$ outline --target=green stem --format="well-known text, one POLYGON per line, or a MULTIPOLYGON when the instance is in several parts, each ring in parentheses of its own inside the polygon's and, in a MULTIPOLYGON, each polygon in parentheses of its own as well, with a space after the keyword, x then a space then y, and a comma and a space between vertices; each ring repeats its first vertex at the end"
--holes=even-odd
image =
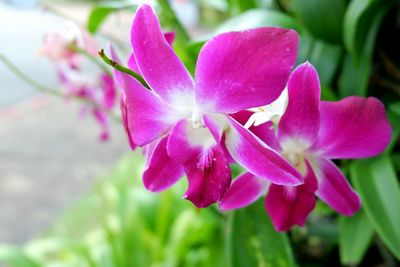
POLYGON ((104 111, 112 117, 115 121, 120 122, 120 118, 114 112, 106 110, 93 101, 77 96, 72 95, 68 95, 58 90, 53 89, 42 84, 31 78, 27 75, 6 57, 0 53, 0 61, 4 63, 5 66, 9 69, 19 78, 27 84, 38 91, 47 94, 57 97, 62 98, 72 98, 90 105, 93 107, 104 111))
POLYGON ((75 52, 79 53, 85 56, 86 58, 99 67, 106 73, 111 76, 111 74, 109 70, 96 58, 98 57, 96 57, 91 54, 86 50, 78 47, 74 45, 72 46, 71 46, 68 48, 75 52))
POLYGON ((166 13, 167 17, 171 19, 171 22, 178 33, 178 37, 179 35, 182 40, 183 43, 189 43, 191 39, 188 33, 181 23, 177 17, 170 4, 168 0, 157 0, 158 3, 164 12, 166 13))
POLYGON ((143 86, 149 89, 151 88, 149 86, 143 78, 142 76, 128 68, 121 65, 115 61, 106 56, 103 49, 98 50, 98 54, 103 61, 115 69, 119 71, 127 74, 131 76, 141 83, 143 86))
POLYGON ((15 65, 6 57, 2 54, 0 54, 0 61, 2 61, 6 67, 7 67, 18 77, 26 83, 34 88, 39 91, 44 93, 53 95, 58 96, 64 95, 60 92, 56 90, 50 88, 34 80, 28 76, 21 70, 15 65))

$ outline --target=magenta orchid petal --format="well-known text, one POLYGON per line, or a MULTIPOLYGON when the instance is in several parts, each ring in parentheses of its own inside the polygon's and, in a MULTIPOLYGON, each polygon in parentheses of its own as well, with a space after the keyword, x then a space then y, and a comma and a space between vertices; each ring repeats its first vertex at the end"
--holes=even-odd
POLYGON ((193 129, 187 121, 183 120, 177 124, 171 132, 167 147, 169 155, 175 160, 179 162, 184 166, 188 179, 189 187, 184 197, 191 201, 197 207, 202 208, 206 207, 215 202, 221 200, 223 195, 229 187, 231 180, 231 173, 228 162, 225 156, 225 153, 220 145, 216 143, 213 137, 207 128, 197 129, 193 129))
MULTIPOLYGON (((118 86, 122 88, 123 86, 123 82, 124 78, 122 76, 127 74, 125 74, 123 73, 115 69, 114 68, 114 72, 113 70, 115 80, 118 86)), ((119 57, 115 49, 110 42, 109 47, 110 53, 112 60, 113 60, 118 63, 121 64, 120 58, 119 57)))
POLYGON ((182 165, 178 163, 174 160, 169 157, 166 146, 167 147, 168 135, 160 140, 152 150, 151 155, 148 157, 147 166, 143 173, 143 181, 146 188, 147 189, 153 192, 157 192, 162 191, 168 188, 177 182, 184 174, 184 170, 182 165))
POLYGON ((123 75, 124 92, 126 96, 126 100, 125 104, 126 110, 126 124, 133 142, 134 143, 140 146, 146 145, 157 138, 167 133, 180 118, 177 116, 172 107, 168 107, 165 103, 150 91, 145 88, 138 82, 134 79, 126 75, 123 75))
POLYGON ((107 117, 105 113, 99 110, 96 109, 92 111, 94 117, 99 124, 101 128, 101 132, 99 136, 99 140, 102 141, 108 141, 110 137, 109 126, 107 121, 107 117))
POLYGON ((130 69, 135 72, 139 74, 140 72, 140 71, 137 65, 134 53, 131 53, 131 54, 128 59, 128 63, 127 64, 129 68, 130 69))
POLYGON ((126 97, 124 92, 121 92, 120 97, 120 102, 121 118, 124 129, 126 135, 131 149, 134 150, 135 150, 137 146, 134 142, 131 135, 129 128, 130 130, 130 128, 128 124, 129 122, 127 109, 126 104, 126 97))
POLYGON ((224 126, 227 122, 225 116, 218 114, 214 114, 212 115, 204 115, 203 118, 205 126, 207 127, 217 143, 219 143, 221 147, 225 153, 225 155, 229 163, 235 163, 235 161, 231 156, 226 147, 225 142, 224 130, 224 126))
POLYGON ((320 96, 320 85, 318 75, 314 67, 307 62, 295 68, 288 81, 288 96, 289 98, 288 105, 284 114, 279 121, 278 132, 278 137, 281 143, 290 138, 300 139, 309 146, 313 144, 319 132, 320 118, 319 110, 320 96))
POLYGON ((308 166, 307 174, 302 185, 294 187, 289 186, 271 185, 265 201, 265 207, 271 219, 274 226, 277 231, 287 231, 295 225, 304 226, 305 221, 309 213, 314 209, 316 200, 315 199, 315 192, 317 189, 317 181, 313 172, 310 166, 308 166))
POLYGON ((325 202, 333 209, 342 214, 348 216, 350 216, 360 209, 361 205, 361 201, 358 195, 352 188, 344 176, 339 169, 334 163, 329 160, 323 159, 316 159, 311 161, 312 167, 317 178, 318 182, 318 189, 316 195, 325 202))
POLYGON ((220 143, 223 137, 223 130, 220 126, 219 121, 221 118, 221 116, 224 121, 224 119, 222 116, 216 115, 213 116, 205 115, 204 114, 203 118, 205 126, 207 127, 217 143, 220 143))
POLYGON ((186 198, 200 208, 205 208, 217 201, 221 200, 224 194, 229 187, 231 182, 231 172, 229 167, 229 163, 221 146, 217 145, 210 148, 203 153, 201 158, 198 163, 188 165, 185 169, 188 177, 189 187, 185 194, 184 198, 186 198))
POLYGON ((228 118, 231 125, 229 130, 226 134, 226 138, 225 142, 228 150, 234 160, 256 176, 266 179, 271 182, 280 185, 299 185, 303 183, 303 180, 300 173, 288 162, 280 156, 259 139, 252 133, 246 129, 232 118, 228 118))
POLYGON ((217 144, 214 139, 207 127, 205 128, 193 129, 191 123, 187 120, 180 120, 171 131, 167 148, 169 155, 177 161, 183 164, 195 158, 201 154, 201 152, 217 144))
MULTIPOLYGON (((140 74, 140 72, 138 68, 134 54, 135 53, 131 53, 128 60, 128 67, 133 71, 140 74)), ((169 45, 172 46, 172 44, 175 38, 175 32, 168 32, 164 33, 164 36, 169 45)))
POLYGON ((167 42, 170 46, 172 46, 176 36, 176 33, 172 31, 173 32, 166 32, 164 33, 164 37, 167 42))
POLYGON ((145 169, 148 168, 152 154, 155 148, 156 148, 160 141, 164 137, 157 139, 150 143, 142 147, 142 153, 144 157, 145 161, 145 169))
POLYGON ((298 37, 296 31, 279 28, 272 28, 265 27, 241 32, 231 32, 218 35, 206 43, 201 50, 199 56, 196 68, 196 99, 199 104, 211 110, 229 113, 237 112, 243 109, 261 106, 269 103, 279 96, 284 88, 292 68, 296 60, 298 41, 298 37))
POLYGON ((266 191, 269 185, 269 183, 264 179, 259 178, 249 172, 245 172, 237 177, 233 182, 229 188, 224 195, 221 201, 219 206, 221 210, 225 210, 238 209, 249 205, 259 199, 266 191))
MULTIPOLYGON (((123 89, 120 93, 120 102, 121 118, 124 129, 126 135, 131 149, 135 150, 137 146, 134 142, 131 135, 128 124, 129 123, 128 114, 126 103, 126 95, 123 89)), ((114 70, 114 76, 116 84, 121 88, 125 88, 124 84, 125 78, 128 82, 128 86, 130 77, 127 77, 127 75, 117 70, 114 70)), ((120 63, 120 60, 116 51, 110 42, 109 46, 110 54, 111 54, 111 58, 118 63, 120 63)))
POLYGON ((163 35, 161 28, 156 15, 151 6, 147 5, 141 5, 137 11, 131 29, 131 42, 136 61, 138 68, 146 81, 154 91, 157 94, 165 101, 173 105, 193 106, 194 102, 194 88, 193 81, 189 73, 181 61, 177 56, 163 35))
POLYGON ((106 110, 112 109, 115 103, 116 97, 116 91, 113 79, 110 75, 103 73, 100 76, 100 77, 102 81, 103 99, 102 104, 103 108, 108 109, 106 110))
MULTIPOLYGON (((281 149, 279 142, 279 141, 276 136, 275 133, 272 122, 269 122, 256 126, 253 125, 247 129, 254 134, 264 142, 270 147, 277 151, 280 151, 281 149)), ((230 115, 233 118, 239 123, 244 126, 254 112, 244 110, 230 115)))
POLYGON ((321 127, 319 137, 312 149, 323 155, 325 158, 340 158, 344 159, 351 158, 361 158, 374 156, 382 152, 389 143, 391 134, 391 127, 385 112, 384 106, 378 99, 371 97, 366 98, 358 97, 349 97, 337 102, 329 102, 323 101, 320 108, 321 112, 321 127))

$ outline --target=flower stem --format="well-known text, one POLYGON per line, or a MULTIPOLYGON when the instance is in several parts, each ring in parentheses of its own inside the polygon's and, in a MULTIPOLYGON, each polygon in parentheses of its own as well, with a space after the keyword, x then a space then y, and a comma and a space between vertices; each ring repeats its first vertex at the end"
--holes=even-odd
POLYGON ((149 85, 146 82, 143 78, 142 76, 128 68, 121 65, 115 61, 106 56, 103 49, 98 50, 98 54, 103 61, 115 69, 119 71, 127 74, 131 76, 141 83, 142 85, 148 89, 150 89, 149 85))
POLYGON ((44 93, 53 95, 58 96, 62 96, 63 94, 62 93, 58 91, 48 87, 36 81, 28 76, 20 69, 15 65, 6 57, 2 54, 0 54, 0 61, 4 63, 4 65, 10 69, 16 76, 37 90, 44 93))
POLYGON ((111 111, 104 110, 104 108, 100 106, 95 102, 78 96, 72 95, 68 95, 60 91, 46 86, 38 82, 27 75, 19 68, 7 58, 7 57, 0 53, 0 61, 8 68, 19 78, 27 84, 38 91, 47 94, 57 97, 62 98, 71 98, 85 103, 90 105, 94 108, 105 111, 108 114, 116 121, 118 122, 122 121, 118 115, 111 111))
POLYGON ((111 76, 110 70, 106 68, 98 59, 98 58, 89 53, 87 50, 80 48, 76 46, 71 46, 68 48, 75 52, 79 53, 85 56, 86 58, 99 67, 107 74, 111 76))

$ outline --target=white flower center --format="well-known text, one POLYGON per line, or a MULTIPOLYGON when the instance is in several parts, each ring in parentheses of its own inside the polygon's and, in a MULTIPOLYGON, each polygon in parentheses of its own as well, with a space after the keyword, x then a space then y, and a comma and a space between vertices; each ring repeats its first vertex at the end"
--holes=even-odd
POLYGON ((244 127, 249 129, 253 125, 258 126, 267 122, 271 120, 274 124, 278 124, 280 118, 284 113, 286 109, 288 102, 288 90, 285 88, 277 99, 270 104, 262 107, 254 108, 248 110, 254 112, 246 123, 244 127))
POLYGON ((192 113, 191 120, 192 124, 192 128, 195 129, 203 128, 205 127, 203 119, 203 113, 196 105, 195 108, 191 111, 192 113))
POLYGON ((172 96, 170 100, 171 106, 177 108, 179 115, 186 119, 190 121, 193 129, 197 129, 204 128, 205 126, 203 118, 204 113, 204 109, 196 103, 194 94, 190 91, 181 90, 177 90, 172 96))
POLYGON ((288 139, 281 143, 283 157, 289 161, 303 176, 307 173, 307 167, 305 162, 306 152, 305 152, 307 147, 305 143, 304 145, 301 141, 293 139, 288 139))

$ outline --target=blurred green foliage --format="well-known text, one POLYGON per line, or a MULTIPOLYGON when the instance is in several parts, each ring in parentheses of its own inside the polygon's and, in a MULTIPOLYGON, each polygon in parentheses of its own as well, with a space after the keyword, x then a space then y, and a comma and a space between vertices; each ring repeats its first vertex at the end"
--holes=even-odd
POLYGON ((279 233, 274 230, 271 222, 263 211, 264 207, 263 200, 260 200, 247 208, 238 210, 230 214, 227 238, 227 256, 228 265, 233 267, 250 266, 270 266, 285 267, 294 266, 294 259, 287 236, 283 233, 279 233))
POLYGON ((182 200, 184 185, 180 183, 172 189, 160 194, 155 194, 145 190, 139 178, 143 166, 141 153, 137 152, 134 156, 123 158, 110 175, 96 184, 92 192, 64 214, 58 223, 43 236, 26 244, 23 248, 18 248, 7 245, 0 245, 0 260, 7 263, 11 266, 93 266, 222 266, 224 258, 223 231, 222 227, 224 223, 222 215, 213 209, 196 210, 190 203, 182 200))

